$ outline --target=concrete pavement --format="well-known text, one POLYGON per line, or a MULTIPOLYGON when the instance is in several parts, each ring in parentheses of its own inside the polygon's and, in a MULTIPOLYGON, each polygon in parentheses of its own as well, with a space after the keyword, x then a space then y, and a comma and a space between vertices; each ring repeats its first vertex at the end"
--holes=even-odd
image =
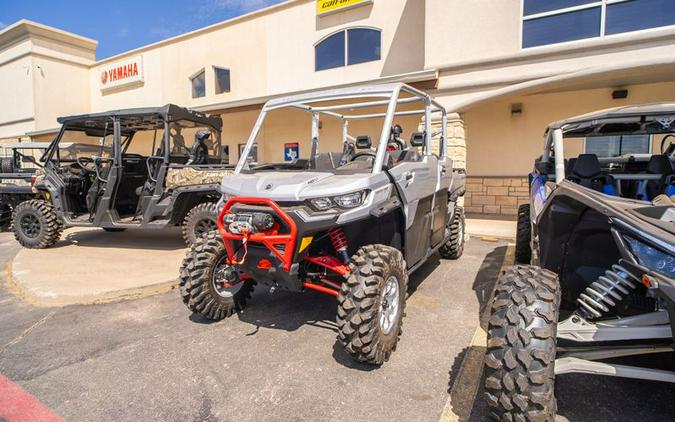
MULTIPOLYGON (((458 261, 436 261, 425 266, 412 277, 407 317, 401 342, 391 361, 378 370, 353 363, 336 343, 334 323, 335 303, 331 298, 313 293, 303 295, 257 290, 249 308, 242 314, 214 324, 189 314, 175 291, 141 299, 96 305, 79 305, 48 309, 36 307, 19 300, 7 290, 0 274, 0 373, 22 387, 52 411, 70 421, 112 420, 121 421, 231 421, 284 420, 304 421, 345 420, 394 421, 437 421, 447 404, 459 420, 484 421, 488 419, 481 390, 475 398, 461 393, 468 378, 480 387, 480 371, 476 371, 471 351, 481 311, 485 308, 506 249, 505 243, 481 241, 475 238, 467 243, 465 255, 458 261)), ((574 374, 559 377, 556 382, 560 421, 670 421, 675 413, 675 386, 670 384, 574 374)), ((19 249, 10 234, 0 233, 0 267, 4 267, 19 249)), ((647 355, 647 364, 655 365, 671 356, 647 355)))
POLYGON ((514 239, 516 234, 516 221, 474 218, 466 218, 466 232, 471 236, 486 238, 503 239, 514 239))
POLYGON ((278 291, 271 296, 267 290, 258 288, 245 312, 219 323, 211 323, 190 314, 174 291, 142 299, 97 305, 78 305, 52 309, 36 308, 16 300, 2 288, 0 297, 9 301, 0 306, 0 373, 21 386, 57 414, 69 421, 113 420, 227 421, 290 420, 306 421, 363 420, 437 421, 446 403, 448 385, 477 324, 479 311, 484 307, 507 245, 473 240, 467 244, 465 255, 459 261, 433 261, 412 275, 403 337, 391 360, 379 369, 353 362, 336 342, 334 298, 316 293, 295 294, 278 291))
MULTIPOLYGON (((178 230, 131 230, 119 233, 110 233, 97 228, 72 228, 66 230, 58 243, 50 248, 42 250, 19 249, 10 266, 10 281, 16 293, 31 303, 42 306, 58 306, 74 304, 89 304, 144 296, 169 290, 176 285, 177 270, 186 250, 178 230)), ((467 219, 467 235, 491 240, 510 239, 515 235, 515 221, 467 219)))
POLYGON ((156 293, 168 290, 176 285, 177 269, 184 255, 185 245, 178 230, 133 230, 117 233, 107 232, 98 228, 72 228, 65 230, 61 240, 52 247, 42 250, 21 249, 11 263, 11 281, 29 301, 41 305, 65 305, 79 303, 95 303, 156 293))

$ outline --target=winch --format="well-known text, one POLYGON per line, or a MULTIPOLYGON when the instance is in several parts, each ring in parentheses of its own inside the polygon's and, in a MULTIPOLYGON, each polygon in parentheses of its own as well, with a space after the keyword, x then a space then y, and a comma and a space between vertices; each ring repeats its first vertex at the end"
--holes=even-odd
POLYGON ((260 212, 254 212, 252 213, 232 213, 226 214, 223 218, 223 223, 227 226, 227 230, 231 233, 236 234, 245 234, 266 232, 272 230, 275 224, 275 220, 274 216, 268 213, 260 212))

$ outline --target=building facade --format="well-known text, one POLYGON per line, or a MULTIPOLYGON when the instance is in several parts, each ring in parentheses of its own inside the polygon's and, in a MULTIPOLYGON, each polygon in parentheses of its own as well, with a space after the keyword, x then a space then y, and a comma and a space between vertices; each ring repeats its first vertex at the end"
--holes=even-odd
MULTIPOLYGON (((675 11, 670 0, 337 0, 294 0, 101 60, 95 60, 96 41, 24 20, 0 31, 0 141, 21 138, 48 140, 55 136, 57 116, 174 103, 221 116, 224 121, 223 140, 229 147, 230 162, 238 160, 239 145, 245 142, 262 104, 270 98, 313 90, 360 84, 399 81, 409 83, 434 95, 454 117, 449 121, 450 151, 458 166, 466 168, 469 184, 464 206, 472 213, 515 215, 518 204, 527 200, 525 177, 542 148, 542 133, 549 122, 600 109, 633 104, 675 99, 675 11)), ((270 118, 257 147, 260 161, 283 161, 284 144, 298 142, 300 157, 310 154, 309 128, 291 114, 270 118)), ((590 145, 581 139, 570 151, 614 147, 612 138, 590 145)), ((656 140, 636 140, 636 151, 653 151, 656 140)), ((339 129, 326 122, 321 129, 329 140, 339 129)), ((408 134, 418 129, 419 121, 400 121, 408 134)))

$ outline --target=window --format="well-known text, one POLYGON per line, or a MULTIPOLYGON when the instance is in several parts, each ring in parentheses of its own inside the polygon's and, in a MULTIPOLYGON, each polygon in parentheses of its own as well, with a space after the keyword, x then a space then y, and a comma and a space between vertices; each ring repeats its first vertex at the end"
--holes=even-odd
POLYGON ((362 28, 348 29, 348 63, 349 65, 379 60, 381 56, 381 36, 380 32, 375 30, 362 28))
POLYGON ((381 34, 379 30, 367 28, 352 28, 332 34, 318 43, 315 47, 315 70, 318 71, 350 65, 380 60, 381 58, 381 34))
POLYGON ((594 137, 586 138, 585 147, 585 152, 589 154, 594 154, 600 157, 617 157, 628 154, 650 153, 651 139, 650 135, 629 135, 625 136, 594 137))
POLYGON ((230 71, 229 69, 214 67, 215 85, 215 93, 219 94, 227 92, 230 92, 230 71))
MULTIPOLYGON (((258 162, 258 144, 254 143, 248 156, 247 157, 246 161, 251 164, 257 164, 258 162)), ((247 143, 241 143, 243 144, 238 144, 239 150, 239 156, 241 159, 241 155, 242 156, 247 143)))
POLYGON ((199 98, 205 96, 205 72, 206 71, 202 70, 190 78, 191 82, 192 94, 192 98, 199 98))
POLYGON ((606 34, 615 34, 671 25, 675 25, 675 5, 672 0, 633 0, 625 2, 613 3, 607 5, 606 26, 606 34))
POLYGON ((523 0, 522 47, 526 48, 599 37, 652 28, 675 25, 675 8, 672 0, 523 0))
POLYGON ((317 71, 345 66, 345 32, 343 31, 332 35, 321 42, 315 47, 315 70, 317 71))

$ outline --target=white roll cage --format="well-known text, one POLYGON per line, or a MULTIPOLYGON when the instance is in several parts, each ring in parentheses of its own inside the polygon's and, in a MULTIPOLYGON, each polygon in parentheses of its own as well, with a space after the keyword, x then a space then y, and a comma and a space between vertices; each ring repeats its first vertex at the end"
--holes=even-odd
POLYGON ((263 106, 236 167, 235 174, 239 174, 241 170, 249 168, 247 158, 263 125, 267 113, 284 108, 290 108, 305 111, 311 114, 312 130, 312 141, 319 141, 319 120, 321 115, 329 116, 342 121, 342 144, 355 139, 348 134, 349 121, 384 118, 383 124, 372 172, 374 174, 381 172, 386 155, 388 141, 395 116, 405 116, 424 115, 425 139, 424 155, 431 155, 431 138, 441 134, 440 154, 442 159, 447 153, 447 114, 446 109, 427 94, 403 83, 392 84, 372 85, 322 91, 270 100, 263 106), (386 106, 386 112, 369 114, 343 114, 338 111, 373 107, 386 106), (440 132, 431 133, 432 114, 440 113, 442 125, 440 132), (397 105, 423 102, 424 108, 415 110, 397 111, 397 105), (329 101, 344 101, 353 99, 356 102, 323 106, 313 104, 329 101), (374 99, 370 101, 357 101, 366 99, 374 99), (401 94, 408 95, 403 98, 401 94))

